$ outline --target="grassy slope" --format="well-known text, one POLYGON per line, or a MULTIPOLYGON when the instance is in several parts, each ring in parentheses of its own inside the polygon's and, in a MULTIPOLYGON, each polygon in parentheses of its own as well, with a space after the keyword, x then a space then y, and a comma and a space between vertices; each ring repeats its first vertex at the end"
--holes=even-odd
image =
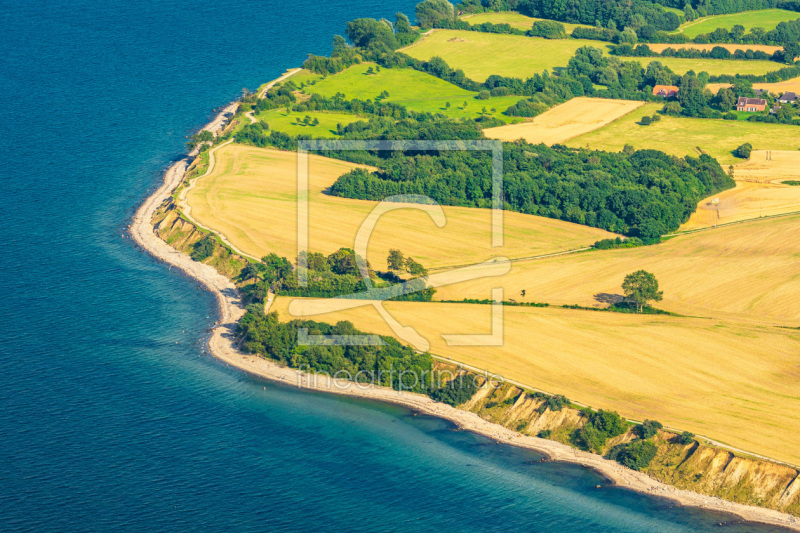
POLYGON ((732 29, 734 25, 743 25, 747 31, 755 27, 760 27, 768 31, 774 29, 780 22, 800 19, 800 13, 792 11, 777 9, 768 9, 766 10, 753 11, 722 15, 717 15, 706 17, 681 25, 677 30, 691 38, 704 33, 709 33, 718 28, 732 29))
MULTIPOLYGON (((235 246, 258 258, 270 250, 291 258, 296 257, 296 202, 297 166, 295 153, 229 144, 216 152, 217 164, 212 174, 200 180, 188 195, 191 213, 199 222, 222 232, 235 246)), ((523 257, 582 247, 609 236, 609 232, 556 220, 505 212, 505 248, 491 248, 490 210, 446 207, 447 224, 442 228, 437 228, 426 213, 418 210, 399 210, 383 216, 370 243, 369 260, 382 265, 390 248, 398 248, 430 267, 447 264, 483 261, 493 256, 523 257)), ((376 203, 328 196, 321 193, 353 165, 320 157, 311 157, 310 244, 312 249, 329 253, 343 246, 352 247, 359 227, 376 203)))
POLYGON ((800 138, 795 131, 795 127, 790 125, 702 119, 663 116, 661 121, 654 123, 649 126, 641 126, 637 124, 643 116, 653 114, 663 106, 659 104, 648 104, 614 122, 590 133, 574 138, 566 143, 571 146, 596 148, 601 150, 620 151, 627 143, 638 149, 656 149, 675 155, 697 155, 696 146, 726 165, 742 162, 730 153, 742 143, 750 142, 755 149, 796 150, 800 148, 800 138))
MULTIPOLYGON (((453 68, 460 68, 471 78, 481 82, 492 74, 526 78, 543 71, 566 66, 577 49, 585 45, 606 50, 607 44, 597 41, 570 39, 555 40, 452 30, 438 30, 402 51, 418 59, 426 60, 439 55, 453 68)), ((654 60, 659 60, 677 73, 682 74, 690 70, 697 72, 705 71, 712 75, 727 74, 763 74, 780 68, 779 64, 767 61, 695 59, 675 58, 646 58, 623 58, 638 61, 645 66, 654 60)))
MULTIPOLYGON (((614 408, 630 418, 651 418, 701 434, 713 436, 729 444, 790 461, 800 461, 794 428, 800 423, 800 388, 797 384, 796 352, 800 351, 800 332, 769 327, 731 324, 702 319, 639 316, 585 311, 506 307, 503 346, 447 346, 440 334, 488 334, 491 322, 489 306, 392 302, 385 306, 402 325, 411 326, 431 342, 431 352, 546 390, 567 394, 570 399, 597 407, 614 408)), ((350 320, 362 329, 388 335, 391 331, 372 306, 313 317, 327 321, 350 320)), ((288 319, 287 298, 279 298, 277 307, 288 319)))
POLYGON ((342 92, 349 98, 369 99, 373 100, 385 90, 390 93, 386 101, 402 105, 412 110, 417 111, 443 114, 451 118, 478 118, 485 106, 489 114, 508 122, 511 118, 500 114, 522 98, 518 96, 495 97, 487 100, 477 100, 477 93, 469 91, 430 75, 411 69, 390 69, 382 68, 375 74, 367 75, 366 71, 377 66, 369 62, 353 66, 338 74, 326 77, 315 84, 305 88, 303 92, 319 94, 330 97, 342 92), (449 101, 450 107, 445 106, 449 101))

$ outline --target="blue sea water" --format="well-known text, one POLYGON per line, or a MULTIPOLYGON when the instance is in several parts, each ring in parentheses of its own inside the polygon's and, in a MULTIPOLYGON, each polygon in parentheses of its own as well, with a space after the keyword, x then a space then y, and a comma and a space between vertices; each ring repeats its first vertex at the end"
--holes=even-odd
MULTIPOLYGON (((308 52, 328 54, 332 35, 357 16, 390 17, 398 10, 413 14, 413 2, 202 0, 186 3, 161 0, 1 2, 0 7, 0 81, 4 129, 0 137, 2 196, 0 223, 0 328, 0 531, 521 531, 705 531, 732 517, 670 506, 667 502, 607 486, 598 475, 576 466, 537 462, 537 455, 456 430, 448 423, 391 406, 306 392, 261 382, 208 357, 203 351, 206 332, 216 319, 213 298, 194 283, 135 249, 124 230, 137 204, 156 186, 165 167, 180 153, 186 136, 208 120, 213 108, 301 63, 308 52)), ((730 525, 726 531, 771 531, 754 525, 730 525)))

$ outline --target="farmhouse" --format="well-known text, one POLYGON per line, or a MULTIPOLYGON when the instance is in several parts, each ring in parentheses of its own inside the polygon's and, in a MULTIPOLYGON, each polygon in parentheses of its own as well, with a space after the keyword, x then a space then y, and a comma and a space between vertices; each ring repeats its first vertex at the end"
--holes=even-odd
POLYGON ((655 85, 652 92, 653 96, 660 96, 664 98, 669 98, 675 96, 679 90, 678 86, 655 85))
POLYGON ((787 92, 780 96, 778 100, 781 103, 794 103, 796 102, 798 97, 797 96, 794 92, 787 92))
POLYGON ((737 111, 756 112, 765 111, 767 103, 765 99, 752 98, 740 97, 737 102, 737 111))

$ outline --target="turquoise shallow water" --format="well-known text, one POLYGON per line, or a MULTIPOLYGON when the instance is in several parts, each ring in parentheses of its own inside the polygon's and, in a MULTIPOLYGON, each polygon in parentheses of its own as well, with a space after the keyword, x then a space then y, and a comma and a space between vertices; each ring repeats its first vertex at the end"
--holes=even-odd
MULTIPOLYGON (((331 37, 355 16, 390 16, 399 9, 412 14, 413 3, 360 0, 344 3, 201 0, 185 4, 154 0, 118 3, 46 0, 34 3, 0 2, 0 93, 6 126, 0 142, 3 201, 0 236, 2 246, 0 370, 0 530, 12 531, 480 531, 703 531, 730 517, 671 507, 665 502, 605 486, 598 476, 577 466, 534 463, 539 457, 456 430, 448 423, 389 406, 308 393, 264 383, 220 364, 202 353, 205 333, 214 320, 213 299, 194 283, 139 252, 124 235, 134 208, 159 181, 162 170, 181 152, 186 135, 209 119, 212 108, 300 63, 308 52, 328 53, 331 37)), ((770 531, 747 525, 727 527, 726 531, 770 531)))

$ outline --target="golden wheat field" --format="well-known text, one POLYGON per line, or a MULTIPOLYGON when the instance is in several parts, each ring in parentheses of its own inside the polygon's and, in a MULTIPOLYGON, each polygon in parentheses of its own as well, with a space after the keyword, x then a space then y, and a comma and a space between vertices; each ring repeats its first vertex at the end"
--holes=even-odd
MULTIPOLYGON (((771 93, 779 96, 786 92, 791 92, 800 93, 800 77, 798 77, 780 82, 772 83, 763 83, 757 82, 753 84, 753 89, 762 89, 767 90, 771 93)), ((722 88, 730 87, 732 84, 724 83, 709 83, 705 87, 715 94, 722 88)))
MULTIPOLYGON (((571 399, 591 406, 615 409, 625 416, 637 419, 653 418, 673 427, 695 432, 746 450, 797 463, 800 458, 795 429, 800 423, 800 331, 764 326, 726 323, 718 320, 651 316, 544 308, 504 307, 503 346, 448 346, 441 334, 489 334, 491 329, 490 306, 465 304, 386 302, 386 308, 403 326, 411 326, 431 343, 431 352, 552 393, 563 393, 571 399)), ((327 321, 349 320, 362 330, 389 335, 393 333, 372 306, 366 307, 307 317, 327 321)), ((274 308, 286 319, 299 317, 294 304, 295 317, 288 312, 290 298, 278 298, 274 308)))
POLYGON ((791 215, 786 217, 752 221, 676 237, 656 246, 590 252, 514 263, 510 273, 498 279, 480 279, 440 288, 435 298, 446 300, 460 300, 466 298, 489 298, 491 287, 504 287, 506 298, 520 301, 604 307, 610 302, 621 298, 621 284, 626 274, 641 269, 654 273, 664 293, 664 299, 657 307, 685 315, 734 319, 797 327, 800 323, 800 272, 798 268, 800 215, 791 215))
POLYGON ((612 122, 617 119, 644 105, 644 102, 582 97, 570 99, 527 122, 484 129, 485 137, 506 141, 513 141, 521 138, 532 144, 543 143, 549 145, 563 142, 570 138, 590 132, 612 122))
POLYGON ((700 201, 697 209, 686 223, 681 226, 680 231, 686 231, 715 226, 735 222, 789 213, 800 212, 800 187, 784 185, 766 180, 762 181, 737 181, 736 187, 700 201))
POLYGON ((753 150, 749 159, 745 162, 734 166, 734 175, 736 180, 761 181, 790 180, 800 180, 800 151, 776 150, 753 150))
MULTIPOLYGON (((216 165, 210 174, 199 179, 187 196, 192 216, 202 224, 223 233, 233 245, 250 255, 260 257, 272 251, 293 259, 297 249, 297 162, 295 153, 231 144, 216 150, 216 165)), ((368 259, 381 269, 390 248, 397 248, 429 267, 482 261, 492 256, 525 257, 588 246, 597 240, 613 236, 605 231, 547 218, 505 212, 504 247, 491 247, 491 210, 445 207, 446 224, 440 229, 426 212, 409 208, 391 212, 380 218, 368 249, 368 259)), ((309 164, 310 176, 309 209, 309 245, 312 250, 330 253, 341 247, 353 247, 358 228, 375 206, 375 202, 337 198, 323 193, 338 177, 355 166, 349 163, 311 155, 309 164)))
POLYGON ((659 53, 668 48, 677 50, 686 49, 692 49, 704 51, 709 51, 716 47, 722 47, 733 53, 737 50, 748 51, 746 50, 760 51, 771 54, 783 48, 779 46, 753 44, 730 44, 718 43, 708 44, 686 43, 673 44, 655 43, 642 43, 647 45, 653 51, 659 53))

